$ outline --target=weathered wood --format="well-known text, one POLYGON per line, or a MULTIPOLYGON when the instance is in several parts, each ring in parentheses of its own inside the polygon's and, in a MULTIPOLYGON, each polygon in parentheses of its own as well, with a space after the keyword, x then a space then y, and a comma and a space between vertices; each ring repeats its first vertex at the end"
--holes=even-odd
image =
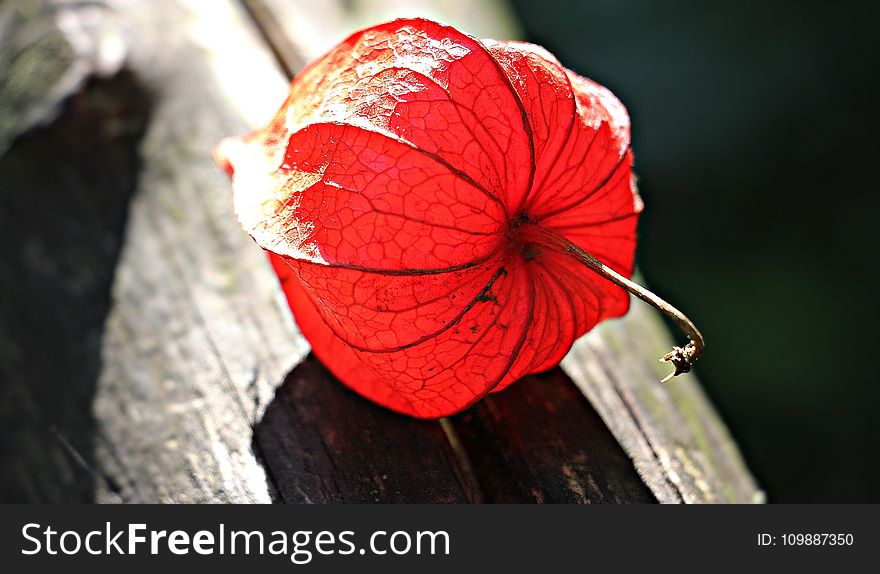
POLYGON ((651 492, 635 475, 633 466, 597 413, 559 367, 545 373, 526 377, 504 391, 487 397, 476 407, 453 417, 452 421, 462 446, 471 461, 473 471, 489 502, 586 503, 657 502, 651 492))
POLYGON ((328 51, 355 30, 386 20, 403 17, 422 17, 447 23, 482 38, 514 38, 520 35, 515 19, 504 0, 409 0, 402 2, 391 0, 363 0, 355 2, 322 2, 319 8, 312 0, 242 0, 265 34, 267 40, 275 46, 275 52, 288 70, 295 71, 328 51))
POLYGON ((669 371, 669 365, 652 359, 666 353, 673 343, 658 313, 643 302, 633 298, 631 310, 624 318, 606 322, 578 341, 561 365, 600 414, 630 456, 643 479, 661 502, 762 502, 764 497, 746 467, 737 447, 717 413, 705 397, 693 373, 681 376, 661 386, 657 381, 669 371))
POLYGON ((119 27, 106 6, 100 4, 65 1, 49 2, 45 0, 13 0, 0 3, 0 79, 0 157, 4 154, 15 137, 36 124, 50 120, 57 111, 59 103, 79 87, 87 77, 95 75, 108 77, 118 70, 124 56, 124 45, 119 27))
MULTIPOLYGON (((56 424, 61 438, 75 431, 56 423, 55 411, 79 409, 92 426, 87 437, 66 440, 70 473, 85 473, 92 484, 88 496, 100 501, 269 501, 264 472, 250 451, 251 419, 278 379, 307 350, 294 331, 262 253, 239 233, 223 176, 211 164, 210 149, 224 135, 241 131, 258 120, 245 115, 252 109, 268 111, 287 88, 274 62, 235 6, 213 3, 200 9, 214 18, 238 18, 221 29, 240 57, 220 59, 230 72, 247 81, 267 99, 246 107, 214 64, 218 49, 210 44, 212 24, 177 3, 129 3, 114 13, 132 33, 130 66, 151 103, 148 122, 138 148, 143 161, 131 174, 137 176, 118 260, 108 268, 113 282, 109 315, 93 336, 97 348, 82 365, 72 360, 66 365, 76 375, 91 379, 80 391, 85 395, 75 407, 46 392, 30 401, 43 416, 31 418, 37 430, 29 447, 15 445, 19 460, 27 453, 56 453, 59 440, 38 427, 56 424), (85 363, 94 367, 80 375, 85 363)), ((71 230, 65 241, 78 246, 79 235, 105 225, 102 212, 85 212, 73 220, 47 200, 31 216, 6 229, 19 238, 27 225, 38 235, 42 229, 65 225, 71 230)), ((92 206, 93 182, 79 182, 78 165, 69 148, 54 156, 38 152, 31 160, 38 167, 52 166, 73 176, 55 191, 57 195, 83 196, 82 204, 92 206)), ((24 395, 47 383, 60 388, 70 382, 59 372, 57 378, 24 376, 18 387, 24 395)), ((56 481, 48 468, 24 465, 19 482, 56 481)), ((28 363, 38 363, 39 343, 32 344, 28 363)), ((58 340, 69 344, 77 335, 74 326, 58 340)), ((73 287, 62 284, 55 286, 62 297, 73 287)), ((87 254, 70 266, 89 265, 87 254)), ((39 266, 40 252, 28 254, 39 266)), ((37 492, 34 498, 52 499, 37 492)))
POLYGON ((285 502, 477 502, 483 499, 465 458, 455 451, 441 425, 434 421, 424 421, 402 416, 377 407, 346 388, 327 371, 314 356, 310 355, 288 375, 255 428, 254 439, 255 450, 261 458, 280 500, 285 502))
MULTIPOLYGON (((304 10, 300 2, 258 1, 197 3, 173 0, 147 3, 125 0, 113 12, 128 34, 128 73, 77 95, 59 124, 25 137, 0 164, 0 210, 5 254, 0 267, 0 399, 4 404, 1 446, 0 496, 11 499, 178 502, 327 501, 363 502, 542 501, 610 502, 744 500, 754 496, 755 487, 722 426, 693 383, 673 391, 660 389, 652 372, 655 343, 667 337, 657 318, 639 311, 592 334, 566 359, 566 367, 612 431, 559 369, 521 382, 466 413, 441 422, 414 421, 388 412, 347 391, 314 359, 292 323, 271 270, 259 249, 242 233, 232 212, 230 186, 209 157, 217 140, 262 125, 285 97, 286 76, 320 52, 291 31, 289 8, 333 38, 345 35, 359 18, 340 7, 304 10), (107 251, 93 262, 90 250, 107 251), (54 170, 40 171, 50 156, 54 170), (90 272, 88 282, 74 271, 90 272)), ((463 25, 486 7, 444 15, 452 3, 437 3, 430 15, 463 25)), ((481 35, 510 37, 493 8, 494 17, 482 17, 481 35)))

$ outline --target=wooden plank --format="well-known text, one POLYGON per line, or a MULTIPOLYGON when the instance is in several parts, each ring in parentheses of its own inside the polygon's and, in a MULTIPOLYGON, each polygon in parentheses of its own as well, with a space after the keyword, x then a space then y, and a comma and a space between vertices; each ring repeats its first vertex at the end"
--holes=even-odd
POLYGON ((452 418, 452 423, 488 502, 582 503, 635 503, 656 502, 655 498, 636 473, 631 462, 596 412, 559 367, 545 373, 526 377, 504 391, 487 397, 480 405, 452 418))
POLYGON ((668 365, 650 359, 666 353, 673 343, 657 311, 634 298, 631 309, 625 318, 606 322, 577 342, 561 365, 600 414, 631 457, 639 473, 661 502, 714 503, 755 503, 764 501, 764 496, 749 472, 736 445, 719 416, 707 399, 693 373, 683 375, 664 385, 656 382, 669 371, 668 365))
POLYGON ((47 0, 14 0, 0 3, 0 76, 3 80, 0 84, 0 157, 4 154, 16 136, 35 125, 49 121, 57 111, 60 102, 81 86, 87 77, 95 75, 107 77, 117 72, 124 56, 124 47, 121 30, 107 7, 97 3, 51 2, 47 0))
POLYGON ((480 37, 513 38, 519 34, 514 17, 504 0, 367 0, 322 2, 318 8, 313 0, 241 0, 264 31, 267 38, 276 48, 276 53, 287 69, 294 71, 328 51, 355 30, 387 20, 403 17, 422 17, 451 24, 480 37))
MULTIPOLYGON (((59 273, 99 267, 95 287, 72 274, 69 283, 59 276, 42 300, 24 295, 10 299, 31 310, 17 325, 16 332, 33 330, 31 337, 15 337, 9 345, 21 345, 22 360, 2 386, 33 411, 3 419, 21 421, 17 440, 3 456, 16 470, 3 492, 25 492, 34 500, 163 501, 269 501, 265 475, 250 451, 250 422, 261 397, 271 396, 272 385, 308 349, 296 336, 261 252, 239 233, 231 208, 223 176, 211 164, 210 149, 223 134, 245 129, 245 119, 214 78, 216 62, 200 37, 197 18, 178 4, 132 3, 112 13, 133 32, 130 66, 136 70, 127 97, 149 101, 142 138, 130 143, 142 161, 122 163, 109 152, 93 151, 87 131, 126 130, 126 122, 103 109, 117 102, 99 92, 86 110, 68 109, 75 127, 62 133, 63 142, 50 150, 37 145, 27 157, 11 158, 12 165, 29 164, 31 176, 4 196, 4 202, 41 188, 47 191, 31 213, 12 219, 3 230, 19 241, 24 237, 24 273, 5 276, 10 285, 45 282, 47 271, 64 263, 59 273), (107 173, 128 169, 130 190, 89 174, 93 163, 104 159, 107 173), (51 327, 52 318, 36 311, 54 298, 84 308, 48 308, 71 321, 65 329, 51 327), (116 249, 112 258, 96 261, 92 249, 106 250, 105 240, 116 249), (109 219, 101 203, 113 201, 123 215, 109 219), (75 314, 100 313, 86 323, 75 314), (100 234, 110 224, 112 238, 100 234), (79 212, 65 208, 76 200, 79 212), (58 239, 50 232, 56 229, 66 234, 58 239), (73 389, 56 395, 55 389, 73 389)), ((280 97, 286 84, 268 52, 234 20, 222 31, 240 42, 252 74, 267 79, 252 85, 280 97)))
POLYGON ((465 458, 456 453, 440 424, 402 416, 378 407, 347 389, 329 373, 312 354, 290 372, 254 430, 254 444, 282 502, 406 503, 419 502, 457 503, 482 501, 482 496, 465 458))
POLYGON ((276 64, 236 6, 225 2, 146 2, 117 3, 118 14, 131 34, 129 64, 155 99, 140 151, 143 163, 113 284, 114 305, 105 324, 102 349, 103 366, 98 380, 93 409, 98 423, 95 463, 119 485, 117 489, 98 488, 97 500, 180 502, 265 502, 271 500, 264 471, 251 452, 251 422, 285 372, 308 350, 288 318, 262 253, 239 233, 224 177, 212 164, 211 149, 223 135, 241 131, 268 116, 287 88, 276 64))

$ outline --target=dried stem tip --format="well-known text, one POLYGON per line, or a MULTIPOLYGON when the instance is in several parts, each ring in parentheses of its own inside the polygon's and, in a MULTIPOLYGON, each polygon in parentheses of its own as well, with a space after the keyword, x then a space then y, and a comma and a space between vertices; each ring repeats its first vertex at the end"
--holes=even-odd
POLYGON ((530 240, 538 244, 572 256, 593 271, 655 307, 679 326, 690 340, 684 347, 676 347, 658 360, 671 363, 675 370, 660 381, 664 383, 681 374, 689 372, 693 364, 703 353, 705 346, 703 336, 690 319, 676 308, 652 292, 616 272, 585 250, 560 235, 534 224, 527 224, 519 231, 524 240, 530 240))

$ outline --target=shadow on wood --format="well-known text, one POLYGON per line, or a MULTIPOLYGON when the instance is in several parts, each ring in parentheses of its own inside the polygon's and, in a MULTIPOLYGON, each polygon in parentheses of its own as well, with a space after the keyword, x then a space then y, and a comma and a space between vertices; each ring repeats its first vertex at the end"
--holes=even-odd
POLYGON ((0 161, 0 394, 0 500, 14 502, 58 502, 91 501, 94 496, 93 443, 96 430, 92 404, 101 367, 101 338, 111 302, 110 291, 124 234, 129 203, 136 188, 140 164, 137 149, 150 113, 151 100, 132 74, 124 72, 109 80, 94 80, 68 100, 60 117, 53 124, 22 136, 0 161))
POLYGON ((440 421, 424 421, 398 415, 365 400, 342 385, 313 355, 290 372, 254 429, 252 449, 265 468, 276 502, 514 502, 652 502, 656 501, 633 468, 632 463, 592 407, 559 368, 527 378, 460 415, 440 421))
POLYGON ((480 500, 480 495, 468 472, 466 463, 454 450, 440 422, 418 420, 393 413, 362 398, 343 386, 311 353, 303 362, 291 371, 254 429, 253 450, 264 465, 270 483, 276 491, 276 500, 283 502, 475 502, 480 500))
POLYGON ((637 473, 631 461, 598 414, 561 368, 557 367, 546 372, 526 377, 503 391, 489 396, 471 409, 453 417, 454 427, 472 462, 472 468, 489 502, 510 503, 520 502, 551 503, 648 503, 657 501, 637 473))

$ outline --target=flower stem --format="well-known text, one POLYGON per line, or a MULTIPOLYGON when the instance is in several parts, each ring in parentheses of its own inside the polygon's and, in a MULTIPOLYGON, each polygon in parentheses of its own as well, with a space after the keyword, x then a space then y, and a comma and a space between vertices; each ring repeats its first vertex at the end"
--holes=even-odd
POLYGON ((702 334, 688 317, 679 310, 652 292, 634 282, 615 271, 588 252, 562 236, 538 225, 523 225, 520 231, 522 238, 571 256, 599 275, 611 281, 656 308, 674 322, 687 335, 689 342, 683 347, 674 346, 672 351, 661 357, 659 361, 672 363, 675 370, 660 381, 664 383, 676 376, 690 371, 692 365, 703 353, 705 344, 702 334))

